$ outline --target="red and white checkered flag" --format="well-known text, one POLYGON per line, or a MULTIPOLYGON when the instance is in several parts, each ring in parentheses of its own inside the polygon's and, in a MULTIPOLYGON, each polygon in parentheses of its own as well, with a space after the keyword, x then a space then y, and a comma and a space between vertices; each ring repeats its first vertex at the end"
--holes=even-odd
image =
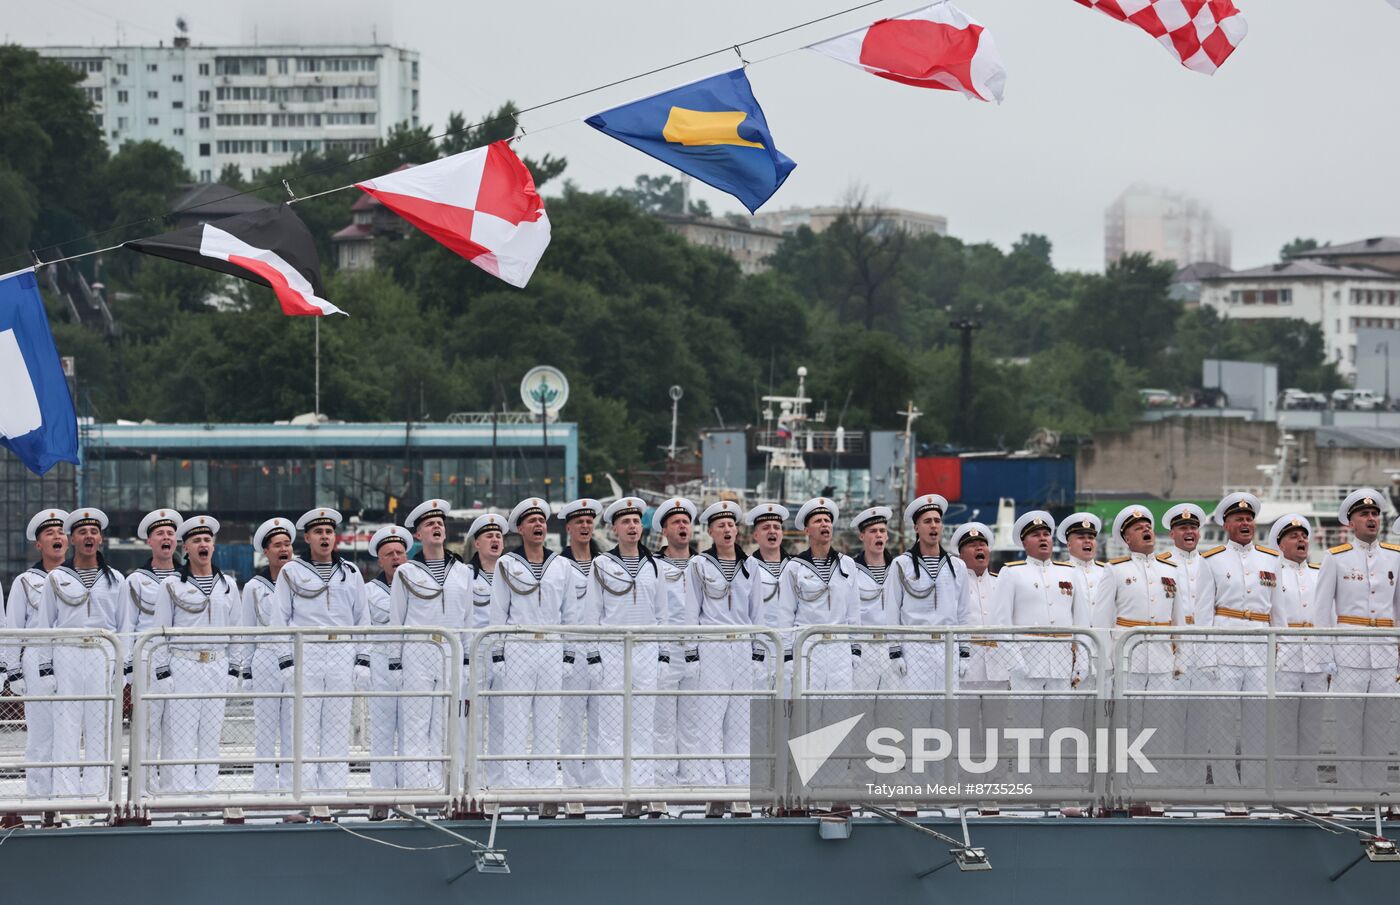
POLYGON ((1187 68, 1211 75, 1226 61, 1248 34, 1247 22, 1231 0, 1075 0, 1080 4, 1100 11, 1118 20, 1133 23, 1155 38, 1187 68))

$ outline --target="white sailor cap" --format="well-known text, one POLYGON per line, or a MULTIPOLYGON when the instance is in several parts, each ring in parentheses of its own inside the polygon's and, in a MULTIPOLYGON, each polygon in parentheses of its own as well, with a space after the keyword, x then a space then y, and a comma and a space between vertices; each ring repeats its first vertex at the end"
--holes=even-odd
POLYGON ((919 517, 925 512, 931 509, 936 509, 942 515, 947 512, 948 504, 946 498, 938 494, 926 494, 918 497, 908 504, 904 513, 905 521, 911 524, 916 523, 919 517))
POLYGON ((962 525, 953 533, 950 543, 954 550, 960 550, 963 544, 980 540, 990 544, 992 539, 992 530, 986 525, 979 522, 970 522, 962 525))
POLYGON ((104 531, 109 523, 107 515, 101 510, 94 508, 80 508, 69 512, 64 521, 64 528, 66 533, 71 534, 78 528, 88 525, 93 525, 104 531))
POLYGON ((337 511, 330 508, 315 508, 304 513, 296 522, 297 531, 305 532, 322 525, 328 525, 334 528, 339 527, 342 521, 342 515, 337 511))
POLYGON ((823 497, 819 497, 807 501, 800 507, 796 517, 796 526, 800 529, 804 529, 809 519, 815 515, 825 514, 829 516, 834 526, 839 516, 839 508, 833 500, 823 497))
POLYGON ((721 500, 711 505, 701 514, 700 521, 706 525, 711 525, 718 518, 730 518, 737 523, 742 513, 737 503, 729 500, 721 500))
POLYGON ((632 497, 621 497, 608 506, 604 515, 604 519, 607 524, 612 525, 623 516, 636 514, 640 519, 645 510, 645 504, 640 498, 632 497))
POLYGON ((1113 533, 1115 537, 1122 538, 1124 530, 1140 521, 1146 521, 1150 527, 1153 521, 1153 516, 1150 510, 1146 507, 1138 504, 1134 504, 1123 508, 1115 517, 1113 525, 1113 533))
POLYGON ((503 534, 509 529, 506 520, 498 514, 488 513, 477 517, 472 521, 467 533, 468 539, 475 540, 480 534, 493 529, 503 534))
POLYGON ((1310 539, 1313 533, 1313 528, 1307 517, 1296 513, 1290 513, 1281 517, 1274 522, 1269 534, 1269 546, 1277 548, 1279 540, 1283 534, 1294 529, 1302 529, 1310 539))
POLYGON ((596 519, 602 515, 603 507, 599 501, 591 498, 580 498, 564 505, 559 511, 559 517, 566 523, 576 516, 589 515, 596 519))
POLYGON ((745 524, 752 527, 763 521, 771 520, 776 521, 781 525, 785 523, 790 514, 786 507, 776 503, 762 503, 751 508, 744 516, 745 524))
POLYGON ((522 521, 531 515, 536 514, 542 515, 547 522, 551 514, 551 509, 548 502, 540 498, 531 497, 520 502, 511 510, 508 521, 509 531, 518 532, 522 521))
POLYGON ((184 521, 177 531, 177 539, 184 541, 194 537, 207 534, 211 537, 215 537, 220 529, 220 523, 214 517, 207 515, 195 515, 184 521))
POLYGON ((168 526, 174 529, 178 535, 183 519, 179 513, 172 509, 159 509, 146 514, 139 524, 137 534, 138 539, 147 540, 150 533, 160 527, 168 526))
POLYGON ((867 527, 879 524, 887 524, 893 515, 892 510, 885 506, 874 506, 859 513, 851 520, 851 528, 858 532, 862 531, 867 527))
POLYGON ((447 513, 450 507, 447 501, 440 499, 431 499, 421 503, 410 512, 405 521, 405 527, 411 531, 415 530, 419 521, 434 517, 442 518, 445 524, 447 513))
MULTIPOLYGON (((698 511, 696 506, 688 499, 677 497, 673 497, 662 502, 657 506, 652 518, 652 529, 659 533, 668 519, 675 515, 685 513, 692 521, 696 520, 698 511)), ((612 518, 610 515, 607 521, 612 522, 612 518)))
POLYGON ((1062 544, 1067 543, 1068 535, 1078 533, 1090 533, 1096 536, 1102 531, 1102 521, 1097 515, 1087 512, 1075 512, 1059 523, 1056 533, 1056 537, 1062 544))
POLYGON ((1338 517, 1343 524, 1347 523, 1354 512, 1360 509, 1370 507, 1383 511, 1383 497, 1378 491, 1372 488, 1361 488, 1348 495, 1341 504, 1338 517))
POLYGON ((266 549, 277 534, 284 534, 289 540, 293 539, 294 526, 291 521, 280 517, 273 517, 263 522, 256 530, 253 536, 253 546, 258 549, 266 549))
POLYGON ((1219 502, 1213 514, 1213 519, 1219 524, 1223 526, 1226 518, 1230 515, 1237 513, 1247 513, 1253 516, 1257 516, 1261 508, 1261 504, 1258 498, 1252 494, 1243 492, 1236 492, 1228 495, 1219 502))
POLYGON ((1027 533, 1035 529, 1044 528, 1053 533, 1056 527, 1055 521, 1048 511, 1040 510, 1031 510, 1019 517, 1013 525, 1013 534, 1019 539, 1023 539, 1027 533))
POLYGON ((405 527, 390 525, 381 528, 373 534, 369 542, 369 551, 372 556, 378 556, 381 546, 388 542, 397 542, 402 544, 406 551, 413 545, 413 537, 405 527))
POLYGON ((40 533, 50 527, 56 527, 64 528, 65 522, 69 514, 66 510, 58 509, 46 509, 35 514, 29 522, 26 531, 27 540, 35 541, 40 533))
POLYGON ((1400 518, 1397 518, 1390 528, 1390 533, 1395 534, 1400 534, 1400 518))
POLYGON ((1165 512, 1161 522, 1163 527, 1170 530, 1180 525, 1202 525, 1206 520, 1206 514, 1200 506, 1192 503, 1181 503, 1172 507, 1165 512))

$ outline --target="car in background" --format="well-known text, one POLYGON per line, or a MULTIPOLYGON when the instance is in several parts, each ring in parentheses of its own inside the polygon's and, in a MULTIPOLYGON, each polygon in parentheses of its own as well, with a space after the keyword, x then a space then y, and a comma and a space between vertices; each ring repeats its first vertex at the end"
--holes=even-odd
POLYGON ((1384 401, 1381 396, 1368 389, 1339 389, 1332 392, 1332 403, 1334 408, 1341 410, 1372 411, 1384 409, 1384 401))
POLYGON ((1179 406, 1179 401, 1175 395, 1164 389, 1139 389, 1140 398, 1145 408, 1173 408, 1179 406))
POLYGON ((1286 410, 1322 410, 1328 408, 1328 399, 1324 394, 1304 391, 1298 388, 1288 388, 1281 393, 1280 407, 1286 410))

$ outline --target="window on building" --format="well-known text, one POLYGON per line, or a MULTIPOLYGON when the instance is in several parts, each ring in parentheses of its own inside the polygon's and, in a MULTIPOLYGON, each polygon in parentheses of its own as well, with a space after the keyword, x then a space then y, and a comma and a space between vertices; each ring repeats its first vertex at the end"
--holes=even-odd
POLYGON ((116 126, 118 130, 124 130, 128 128, 128 118, 123 116, 117 118, 116 126))
POLYGON ((325 125, 330 126, 359 125, 374 125, 376 120, 376 113, 329 113, 325 115, 325 125))
POLYGON ((1244 290, 1242 293, 1242 303, 1245 305, 1252 305, 1257 303, 1258 299, 1258 292, 1255 290, 1244 290))
POLYGON ((183 109, 183 101, 176 100, 172 102, 172 109, 183 109))
POLYGON ((267 75, 267 59, 262 57, 222 57, 215 60, 215 74, 231 76, 244 75, 267 75))
POLYGON ((173 73, 172 76, 172 82, 178 83, 183 82, 183 73, 173 73))
POLYGON ((201 130, 208 130, 210 127, 210 117, 206 116, 200 116, 198 119, 198 128, 201 130))
POLYGON ((185 132, 184 128, 180 127, 175 127, 173 130, 173 134, 176 136, 184 136, 185 132))
MULTIPOLYGON (((259 113, 237 113, 225 114, 221 113, 216 115, 216 124, 220 127, 267 126, 268 115, 259 113)), ((277 115, 272 117, 275 121, 277 115)))
POLYGON ((128 63, 116 63, 116 74, 120 76, 124 76, 128 74, 128 63))
POLYGON ((154 90, 147 90, 147 98, 153 100, 158 99, 158 91, 154 90))
POLYGON ((90 103, 99 104, 103 102, 104 98, 104 89, 101 87, 85 87, 83 90, 90 103))
POLYGON ((1292 305, 1292 293, 1291 289, 1281 289, 1279 292, 1279 303, 1285 305, 1292 305))
POLYGON ((289 71, 289 58, 283 57, 277 59, 277 73, 280 75, 286 75, 289 71))
POLYGON ((118 104, 124 104, 129 102, 129 92, 126 90, 118 90, 116 98, 118 104))
POLYGON ((200 171, 200 182, 208 183, 212 181, 212 171, 207 169, 200 171))
POLYGON ((98 113, 94 113, 93 117, 95 125, 100 129, 104 127, 104 118, 103 114, 98 113))
POLYGON ((75 59, 63 59, 62 62, 70 68, 76 71, 86 73, 99 73, 103 71, 103 59, 75 59))
POLYGON ((211 148, 210 143, 199 143, 199 156, 204 157, 210 156, 211 148))
POLYGON ((218 154, 268 154, 268 142, 264 140, 222 140, 215 143, 218 154))
POLYGON ((200 90, 198 93, 198 103, 205 105, 209 103, 211 98, 211 92, 208 90, 200 90))
POLYGON ((216 101, 264 101, 269 99, 269 89, 265 87, 218 87, 216 91, 216 101))
POLYGON ((158 64, 154 63, 148 63, 145 69, 149 72, 158 72, 158 64))
POLYGON ((1278 291, 1275 289, 1266 289, 1261 291, 1261 304, 1278 305, 1278 291))
POLYGON ((159 126, 159 117, 147 117, 147 126, 159 126))
POLYGON ((201 76, 208 76, 210 73, 210 67, 208 63, 200 63, 198 66, 198 74, 201 76))

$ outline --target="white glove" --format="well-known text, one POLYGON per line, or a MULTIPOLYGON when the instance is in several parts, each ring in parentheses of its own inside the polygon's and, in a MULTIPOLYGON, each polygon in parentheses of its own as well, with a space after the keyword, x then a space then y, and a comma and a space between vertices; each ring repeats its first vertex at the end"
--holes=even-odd
POLYGON ((892 651, 890 657, 890 668, 892 673, 897 676, 902 678, 907 676, 908 670, 908 665, 901 651, 892 651))
POLYGON ((230 665, 226 685, 228 693, 236 693, 242 689, 241 671, 237 665, 230 665))
POLYGON ((293 664, 280 668, 283 683, 286 690, 291 690, 294 686, 296 678, 296 668, 293 664))
POLYGON ((355 690, 360 691, 364 691, 369 689, 371 684, 371 671, 368 665, 358 663, 354 666, 353 675, 353 685, 355 690))
POLYGON ((22 671, 16 670, 8 674, 8 683, 12 694, 18 697, 23 697, 25 693, 25 681, 22 671))
POLYGON ((577 657, 575 653, 571 651, 565 651, 563 654, 563 661, 562 674, 566 679, 572 676, 575 670, 577 657))

